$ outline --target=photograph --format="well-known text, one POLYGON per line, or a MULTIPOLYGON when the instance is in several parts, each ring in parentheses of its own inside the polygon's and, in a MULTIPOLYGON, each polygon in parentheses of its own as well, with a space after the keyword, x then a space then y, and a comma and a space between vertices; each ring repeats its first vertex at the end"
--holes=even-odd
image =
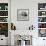
POLYGON ((46 29, 39 29, 39 34, 38 32, 39 36, 40 37, 46 37, 46 29))
POLYGON ((46 23, 38 23, 38 28, 46 28, 46 23))
POLYGON ((38 3, 38 10, 45 10, 46 8, 46 3, 38 3))
POLYGON ((46 17, 38 17, 38 22, 46 22, 46 17))
POLYGON ((38 16, 46 16, 46 11, 40 11, 39 9, 38 14, 38 16))
POLYGON ((8 17, 0 17, 0 22, 8 22, 8 17))
POLYGON ((8 23, 0 23, 0 35, 5 35, 5 37, 8 37, 8 23))
POLYGON ((29 9, 17 9, 17 20, 20 21, 29 21, 29 9))

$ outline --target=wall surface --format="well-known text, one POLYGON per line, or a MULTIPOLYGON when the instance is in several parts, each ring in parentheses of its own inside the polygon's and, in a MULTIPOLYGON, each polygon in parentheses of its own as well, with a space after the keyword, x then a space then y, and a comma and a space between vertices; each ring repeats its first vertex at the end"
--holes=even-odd
MULTIPOLYGON (((33 43, 33 46, 40 46, 40 45, 43 46, 44 46, 43 39, 44 38, 39 38, 38 35, 38 28, 37 30, 38 24, 38 17, 37 19, 38 15, 38 3, 46 3, 46 0, 11 0, 11 22, 15 24, 13 25, 16 25, 16 30, 17 28, 16 32, 19 32, 17 33, 22 32, 23 32, 23 34, 25 30, 25 34, 26 33, 25 29, 26 31, 29 27, 30 26, 33 24, 35 26, 35 30, 34 30, 36 33, 37 34, 33 33, 34 35, 32 36, 34 36, 32 40, 33 41, 32 45, 33 43), (17 21, 17 9, 29 9, 29 21, 17 21), (22 30, 23 30, 24 31, 22 31, 22 30), (35 37, 36 36, 38 37, 35 37), (41 44, 42 44, 43 45, 41 45, 41 44)), ((29 30, 28 29, 28 31, 29 31, 29 30)))
POLYGON ((30 27, 28 26, 34 25, 36 30, 38 26, 37 24, 38 22, 37 14, 38 16, 38 3, 42 2, 41 3, 43 2, 44 4, 46 1, 46 0, 11 0, 11 17, 12 15, 11 19, 12 21, 10 22, 12 22, 16 25, 16 29, 19 30, 28 30, 26 29, 30 27), (29 21, 17 21, 17 9, 29 9, 29 21))
POLYGON ((34 23, 37 23, 37 2, 31 0, 23 0, 24 1, 20 0, 18 1, 18 0, 15 0, 15 3, 12 2, 13 4, 12 4, 12 12, 11 12, 12 17, 11 18, 12 18, 12 22, 14 22, 16 26, 16 28, 17 30, 27 30, 27 28, 29 28, 29 26, 31 26, 32 24, 35 25, 35 28, 37 24, 34 23), (17 9, 29 9, 29 21, 17 21, 17 9), (15 11, 14 13, 13 11, 15 11), (14 18, 14 21, 13 21, 14 18), (32 2, 34 2, 32 3, 32 2), (35 3, 33 4, 33 3, 35 3), (35 18, 36 18, 36 19, 35 18))

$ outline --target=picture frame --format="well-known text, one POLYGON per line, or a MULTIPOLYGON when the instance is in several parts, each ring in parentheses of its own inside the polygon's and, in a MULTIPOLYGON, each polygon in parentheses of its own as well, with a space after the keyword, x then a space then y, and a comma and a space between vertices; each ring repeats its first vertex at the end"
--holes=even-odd
POLYGON ((17 9, 17 21, 29 21, 29 9, 17 9))
POLYGON ((38 32, 39 36, 40 37, 46 37, 46 29, 39 29, 39 34, 38 32))

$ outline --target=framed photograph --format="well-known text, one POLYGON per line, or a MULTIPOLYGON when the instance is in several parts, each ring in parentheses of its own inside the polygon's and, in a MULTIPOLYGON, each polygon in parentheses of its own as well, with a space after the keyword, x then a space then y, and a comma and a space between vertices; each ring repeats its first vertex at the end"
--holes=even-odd
POLYGON ((46 29, 39 29, 39 34, 38 32, 39 36, 40 37, 46 37, 46 29))
POLYGON ((5 35, 3 36, 8 37, 8 23, 0 23, 0 35, 5 35))
POLYGON ((17 20, 20 21, 29 21, 29 9, 17 9, 17 20))

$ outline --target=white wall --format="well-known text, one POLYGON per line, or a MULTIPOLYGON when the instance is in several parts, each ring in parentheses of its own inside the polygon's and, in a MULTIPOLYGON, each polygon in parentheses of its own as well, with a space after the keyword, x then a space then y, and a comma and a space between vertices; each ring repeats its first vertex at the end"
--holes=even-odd
POLYGON ((38 8, 38 3, 42 2, 45 3, 46 1, 46 0, 11 0, 11 22, 13 22, 16 26, 17 30, 25 30, 30 26, 33 24, 36 28, 37 30, 37 21, 38 23, 37 19, 38 11, 37 12, 38 8), (29 21, 17 21, 17 9, 29 9, 29 21))
MULTIPOLYGON (((38 36, 38 29, 37 31, 38 23, 37 19, 39 18, 37 18, 38 14, 38 3, 45 3, 46 1, 46 0, 11 0, 11 22, 13 22, 16 26, 17 30, 15 31, 21 32, 18 30, 22 30, 25 31, 28 27, 33 24, 35 26, 35 30, 36 34, 32 33, 35 34, 33 36, 38 36), (17 9, 29 9, 29 21, 17 21, 17 9)), ((33 44, 34 46, 38 46, 38 43, 42 43, 43 45, 43 41, 41 39, 43 38, 39 38, 35 37, 37 38, 37 41, 34 37, 33 40, 33 44)), ((25 33, 26 33, 27 32, 25 32, 25 33)), ((39 44, 39 46, 40 46, 40 45, 39 44)))
MULTIPOLYGON (((12 1, 11 7, 12 11, 11 12, 12 18, 11 16, 12 22, 14 22, 15 23, 17 30, 27 30, 25 29, 30 28, 28 27, 32 25, 32 24, 36 25, 34 24, 38 22, 36 22, 37 20, 37 2, 29 0, 22 0, 24 1, 20 0, 14 0, 16 1, 12 1), (29 9, 29 21, 17 21, 17 9, 29 9), (14 2, 15 2, 15 3, 14 4, 14 2), (32 4, 32 2, 33 2, 33 3, 32 4), (36 18, 36 19, 35 20, 35 18, 36 18)), ((35 25, 35 27, 36 27, 36 26, 35 25)))

